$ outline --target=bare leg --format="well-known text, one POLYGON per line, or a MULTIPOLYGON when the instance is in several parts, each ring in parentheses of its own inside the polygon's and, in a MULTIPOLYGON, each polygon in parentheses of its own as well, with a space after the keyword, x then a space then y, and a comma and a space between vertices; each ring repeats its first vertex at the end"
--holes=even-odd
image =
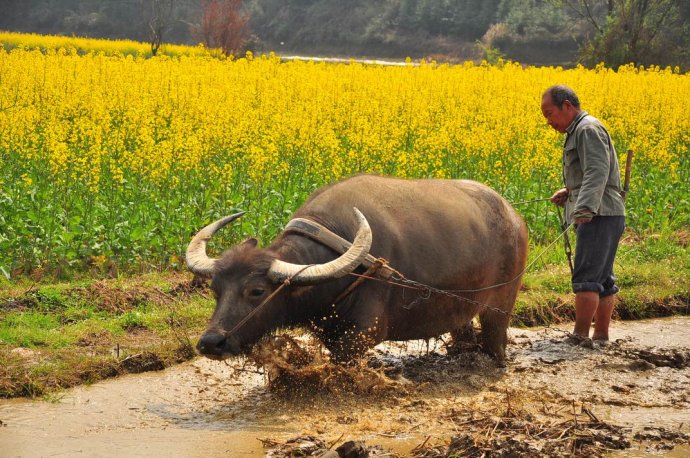
POLYGON ((614 307, 614 295, 610 295, 599 299, 599 307, 597 308, 595 316, 595 326, 593 336, 593 340, 609 340, 609 327, 614 307))
POLYGON ((598 292, 585 291, 576 293, 575 301, 576 317, 574 332, 574 334, 585 337, 589 337, 589 332, 592 320, 599 306, 599 297, 598 292))

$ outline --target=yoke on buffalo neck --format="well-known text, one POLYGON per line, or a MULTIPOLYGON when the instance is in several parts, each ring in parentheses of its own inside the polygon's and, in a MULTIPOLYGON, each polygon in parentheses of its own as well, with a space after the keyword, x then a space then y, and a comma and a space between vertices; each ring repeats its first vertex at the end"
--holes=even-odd
MULTIPOLYGON (((296 233, 312 239, 330 248, 341 255, 351 249, 352 243, 339 236, 324 226, 314 221, 303 218, 294 218, 285 227, 284 232, 289 233, 296 233)), ((377 269, 377 275, 382 278, 388 279, 394 274, 394 270, 384 264, 377 269)), ((372 255, 369 252, 360 263, 368 268, 380 263, 380 261, 372 255)))

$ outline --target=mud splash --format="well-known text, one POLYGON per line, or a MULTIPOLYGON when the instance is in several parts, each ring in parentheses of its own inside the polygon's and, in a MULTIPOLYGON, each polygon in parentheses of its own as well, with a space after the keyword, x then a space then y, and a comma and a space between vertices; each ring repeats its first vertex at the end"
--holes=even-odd
POLYGON ((392 390, 404 390, 401 384, 387 376, 382 363, 374 364, 375 368, 370 367, 364 359, 347 366, 339 365, 331 362, 329 355, 318 340, 310 336, 293 336, 286 334, 265 339, 255 346, 251 353, 250 358, 257 366, 263 369, 268 381, 268 388, 277 391, 287 396, 301 396, 314 393, 340 395, 344 394, 363 395, 379 394, 392 390))
POLYGON ((687 456, 690 427, 690 368, 687 364, 690 345, 686 337, 690 318, 680 317, 670 319, 616 323, 612 331, 615 341, 603 348, 572 347, 562 342, 563 333, 556 329, 510 329, 509 368, 497 369, 489 359, 475 352, 448 357, 440 341, 429 346, 424 342, 386 343, 369 353, 366 367, 396 382, 382 392, 362 393, 307 390, 293 397, 267 388, 267 377, 248 366, 240 371, 222 363, 200 359, 158 372, 133 375, 67 391, 49 401, 0 400, 0 447, 7 456, 42 456, 58 454, 94 456, 175 455, 263 456, 273 450, 263 445, 282 446, 294 438, 309 436, 334 451, 347 442, 364 441, 367 447, 379 446, 389 456, 443 456, 449 449, 472 455, 472 449, 514 451, 516 456, 557 453, 557 444, 577 446, 578 453, 596 455, 623 448, 613 456, 643 456, 649 452, 666 456, 687 456))

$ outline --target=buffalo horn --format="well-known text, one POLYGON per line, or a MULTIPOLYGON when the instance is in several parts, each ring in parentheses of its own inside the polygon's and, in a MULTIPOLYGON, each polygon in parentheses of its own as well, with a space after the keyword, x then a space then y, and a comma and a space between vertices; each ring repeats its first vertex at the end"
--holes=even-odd
POLYGON ((208 225, 199 231, 193 238, 189 244, 186 253, 186 260, 189 270, 197 275, 210 277, 214 274, 216 259, 209 258, 206 252, 206 246, 211 237, 221 228, 242 216, 246 212, 239 212, 220 219, 208 225))
POLYGON ((289 278, 293 284, 316 284, 328 280, 340 278, 352 272, 364 259, 368 255, 372 240, 371 229, 365 217, 358 209, 354 208, 359 226, 355 239, 349 249, 339 257, 327 263, 308 266, 288 263, 280 260, 274 260, 268 273, 269 277, 274 281, 279 282, 289 278))

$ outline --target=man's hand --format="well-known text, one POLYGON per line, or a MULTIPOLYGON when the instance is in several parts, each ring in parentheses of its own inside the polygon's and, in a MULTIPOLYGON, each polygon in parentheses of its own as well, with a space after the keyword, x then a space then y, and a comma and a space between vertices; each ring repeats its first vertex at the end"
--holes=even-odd
POLYGON ((592 219, 591 217, 584 217, 582 218, 576 218, 574 222, 576 225, 580 225, 589 223, 593 220, 592 219))
POLYGON ((562 188, 554 193, 549 200, 553 203, 561 207, 564 207, 568 197, 569 191, 567 188, 562 188))

